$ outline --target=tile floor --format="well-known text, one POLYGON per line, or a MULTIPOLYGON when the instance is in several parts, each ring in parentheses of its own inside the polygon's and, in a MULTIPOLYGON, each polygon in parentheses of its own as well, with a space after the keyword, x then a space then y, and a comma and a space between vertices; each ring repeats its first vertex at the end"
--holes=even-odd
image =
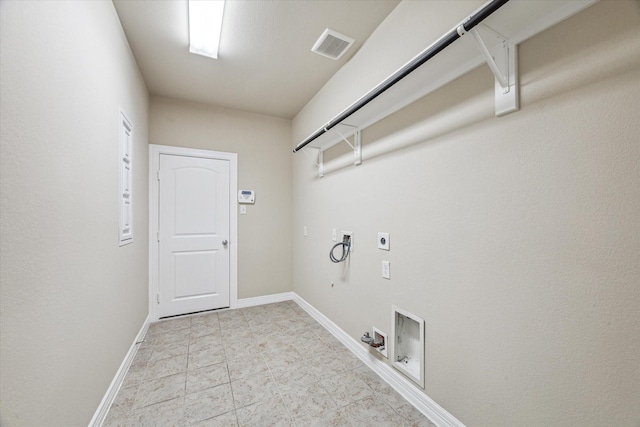
POLYGON ((431 422, 375 374, 293 301, 173 319, 152 324, 128 372, 103 426, 276 426, 434 426, 431 422))

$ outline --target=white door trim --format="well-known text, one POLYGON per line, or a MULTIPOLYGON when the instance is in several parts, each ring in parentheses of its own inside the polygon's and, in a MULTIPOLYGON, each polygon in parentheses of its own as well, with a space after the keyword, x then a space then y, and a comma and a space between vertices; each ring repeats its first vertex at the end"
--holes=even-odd
POLYGON ((237 153, 232 153, 150 144, 149 150, 149 317, 151 322, 159 319, 157 296, 159 291, 158 272, 158 222, 159 202, 158 193, 159 189, 158 184, 159 158, 161 154, 176 155, 223 160, 228 160, 230 165, 230 198, 229 202, 230 216, 230 243, 229 247, 230 263, 230 308, 237 308, 237 250, 238 246, 237 227, 237 153))

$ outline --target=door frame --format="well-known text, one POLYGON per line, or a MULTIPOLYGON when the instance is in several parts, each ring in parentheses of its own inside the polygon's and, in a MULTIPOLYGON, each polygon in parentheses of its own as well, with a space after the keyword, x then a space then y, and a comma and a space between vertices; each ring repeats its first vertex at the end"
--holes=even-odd
POLYGON ((161 154, 203 158, 229 161, 230 186, 229 199, 230 219, 229 249, 230 263, 229 267, 230 279, 230 308, 237 308, 237 264, 238 242, 237 223, 238 208, 237 197, 237 153, 222 152, 190 148, 149 144, 149 321, 159 321, 159 314, 157 297, 159 290, 159 249, 158 240, 159 188, 158 183, 160 156, 161 154))

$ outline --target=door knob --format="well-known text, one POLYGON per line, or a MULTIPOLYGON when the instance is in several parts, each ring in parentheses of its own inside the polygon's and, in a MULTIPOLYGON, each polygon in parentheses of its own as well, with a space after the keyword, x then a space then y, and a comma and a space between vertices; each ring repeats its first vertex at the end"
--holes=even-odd
POLYGON ((225 246, 229 243, 228 242, 227 240, 223 240, 222 243, 223 246, 225 246))

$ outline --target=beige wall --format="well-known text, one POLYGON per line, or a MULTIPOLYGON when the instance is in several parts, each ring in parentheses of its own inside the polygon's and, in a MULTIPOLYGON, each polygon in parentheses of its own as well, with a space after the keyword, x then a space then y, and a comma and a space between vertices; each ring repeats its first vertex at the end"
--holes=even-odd
POLYGON ((298 114, 292 124, 293 139, 296 144, 325 124, 371 89, 383 81, 423 50, 429 42, 437 39, 486 2, 482 0, 460 0, 444 2, 440 0, 402 1, 365 42, 354 57, 339 70, 298 114), (362 64, 376 64, 371 66, 362 64))
MULTIPOLYGON (((486 67, 472 72, 363 132, 363 165, 348 166, 351 155, 341 148, 330 149, 329 173, 319 180, 313 163, 301 153, 293 158, 294 290, 356 339, 373 326, 390 333, 392 303, 425 319, 425 393, 467 425, 636 426, 640 420, 640 342, 637 337, 640 326, 640 144, 640 9, 636 1, 601 2, 520 46, 521 111, 495 119, 493 107, 493 77, 486 67), (332 228, 355 231, 355 249, 347 268, 328 261, 332 228), (376 250, 377 231, 390 232, 391 252, 376 250), (381 279, 381 260, 391 261, 391 280, 381 279), (308 226, 309 237, 302 236, 303 226, 308 226)), ((335 79, 293 122, 293 146, 325 120, 333 98, 342 103, 341 85, 335 79)), ((403 40, 405 33, 421 29, 399 25, 422 12, 420 2, 402 2, 371 38, 403 40)), ((358 53, 349 63, 351 73, 378 69, 375 57, 358 53)), ((386 58, 386 42, 376 58, 386 58)))
POLYGON ((0 347, 0 423, 4 426, 87 426, 145 319, 148 305, 148 175, 147 128, 148 95, 111 2, 33 2, 1 1, 0 12, 1 154, 0 158, 1 200, 0 347), (134 243, 118 248, 118 131, 119 107, 124 110, 134 127, 134 243))
POLYGON ((292 291, 291 244, 291 151, 289 147, 291 139, 291 121, 252 113, 159 97, 151 97, 149 143, 238 153, 238 189, 254 189, 256 193, 255 205, 247 205, 247 215, 238 215, 238 298, 246 298, 292 291))

